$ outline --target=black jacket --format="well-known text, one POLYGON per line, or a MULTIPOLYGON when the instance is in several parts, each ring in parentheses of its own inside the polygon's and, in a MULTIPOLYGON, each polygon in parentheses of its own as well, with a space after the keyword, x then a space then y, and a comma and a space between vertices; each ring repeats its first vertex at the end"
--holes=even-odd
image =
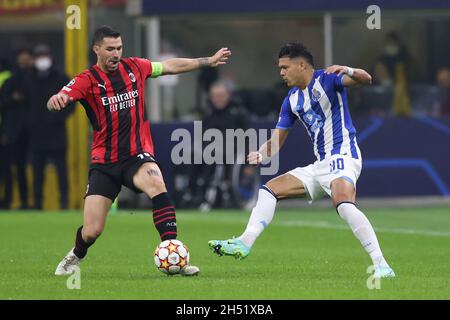
POLYGON ((203 119, 203 131, 211 128, 215 128, 219 130, 223 133, 225 133, 226 129, 242 129, 245 131, 248 127, 247 115, 246 114, 243 107, 239 104, 232 101, 225 108, 220 110, 213 107, 209 101, 208 106, 208 110, 206 114, 203 119))
POLYGON ((1 130, 2 140, 6 145, 16 144, 21 134, 27 129, 27 121, 28 105, 25 90, 25 79, 27 76, 27 71, 17 69, 19 70, 14 71, 12 76, 6 80, 0 90, 0 110, 2 118, 1 130), (23 100, 17 101, 13 100, 13 93, 16 92, 23 96, 23 100))
POLYGON ((53 68, 45 74, 40 73, 36 70, 32 71, 26 80, 26 89, 29 107, 29 119, 30 141, 30 147, 32 151, 57 150, 61 150, 65 149, 67 145, 66 126, 66 119, 73 110, 73 103, 61 111, 55 112, 48 111, 47 107, 47 103, 50 97, 60 91, 69 81, 67 76, 53 68))
MULTIPOLYGON (((231 142, 225 140, 226 136, 226 129, 232 129, 234 130, 239 129, 243 129, 245 132, 248 128, 248 124, 247 115, 243 107, 239 104, 232 101, 223 109, 219 110, 215 108, 209 103, 208 112, 203 119, 203 131, 210 129, 218 129, 222 133, 224 141, 223 158, 224 163, 226 160, 227 152, 226 144, 231 142)), ((234 157, 237 156, 237 142, 235 139, 234 146, 234 157)), ((245 143, 245 149, 248 153, 248 140, 245 143)), ((210 143, 209 142, 203 143, 207 145, 210 143)), ((239 155, 242 157, 243 155, 239 155)))

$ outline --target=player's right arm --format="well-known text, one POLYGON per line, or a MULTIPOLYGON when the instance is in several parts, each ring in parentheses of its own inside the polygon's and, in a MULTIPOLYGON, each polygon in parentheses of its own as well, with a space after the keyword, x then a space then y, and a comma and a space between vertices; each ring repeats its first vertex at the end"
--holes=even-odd
POLYGON ((56 94, 51 97, 50 98, 47 103, 47 109, 50 111, 59 111, 65 108, 68 104, 85 98, 90 84, 90 80, 86 73, 81 73, 73 79, 56 94))
POLYGON ((270 139, 263 144, 258 151, 249 153, 247 159, 250 164, 256 164, 256 165, 261 163, 268 158, 269 158, 278 153, 281 148, 284 144, 289 133, 289 130, 287 130, 276 128, 270 139))
POLYGON ((252 152, 248 155, 247 159, 250 164, 259 164, 268 158, 273 156, 278 153, 281 148, 284 144, 289 133, 297 118, 292 112, 289 98, 289 94, 284 100, 281 109, 279 119, 273 134, 270 139, 263 144, 258 151, 252 152))

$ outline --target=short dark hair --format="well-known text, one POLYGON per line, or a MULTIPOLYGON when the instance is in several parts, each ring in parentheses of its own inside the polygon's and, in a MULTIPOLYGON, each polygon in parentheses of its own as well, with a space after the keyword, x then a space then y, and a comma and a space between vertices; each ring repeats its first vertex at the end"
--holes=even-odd
POLYGON ((313 56, 312 55, 303 44, 299 43, 286 43, 280 50, 279 54, 279 58, 285 57, 294 58, 303 57, 310 65, 314 66, 313 56))
POLYGON ((31 56, 33 55, 32 50, 29 48, 28 47, 24 48, 23 47, 18 49, 15 52, 15 56, 17 57, 22 54, 27 54, 31 56))
POLYGON ((95 31, 93 38, 92 45, 100 45, 104 38, 109 37, 113 38, 117 38, 121 36, 119 32, 111 28, 110 26, 105 25, 100 27, 95 31))
POLYGON ((48 45, 42 43, 42 44, 37 45, 33 50, 33 56, 38 57, 36 56, 45 55, 51 55, 51 51, 48 45))

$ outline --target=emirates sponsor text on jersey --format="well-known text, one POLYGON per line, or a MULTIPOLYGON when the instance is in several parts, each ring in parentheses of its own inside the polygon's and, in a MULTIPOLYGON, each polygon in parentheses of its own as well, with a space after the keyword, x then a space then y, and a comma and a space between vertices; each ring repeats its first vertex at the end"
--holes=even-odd
POLYGON ((130 91, 125 93, 119 94, 114 95, 116 96, 110 97, 103 97, 101 98, 103 106, 108 107, 109 107, 110 112, 116 112, 119 110, 135 107, 136 103, 135 97, 136 99, 139 95, 137 90, 133 90, 135 91, 130 91))

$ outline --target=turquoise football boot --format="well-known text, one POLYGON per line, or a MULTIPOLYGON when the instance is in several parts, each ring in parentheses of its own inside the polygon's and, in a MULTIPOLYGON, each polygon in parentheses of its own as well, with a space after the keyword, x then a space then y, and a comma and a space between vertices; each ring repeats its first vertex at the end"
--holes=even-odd
POLYGON ((212 240, 208 242, 209 247, 213 250, 213 252, 221 256, 225 255, 232 256, 239 260, 246 258, 250 252, 250 248, 243 244, 243 242, 237 238, 234 238, 226 240, 212 240))
POLYGON ((396 276, 392 268, 388 267, 384 267, 378 266, 379 267, 375 267, 374 278, 393 278, 396 276))

